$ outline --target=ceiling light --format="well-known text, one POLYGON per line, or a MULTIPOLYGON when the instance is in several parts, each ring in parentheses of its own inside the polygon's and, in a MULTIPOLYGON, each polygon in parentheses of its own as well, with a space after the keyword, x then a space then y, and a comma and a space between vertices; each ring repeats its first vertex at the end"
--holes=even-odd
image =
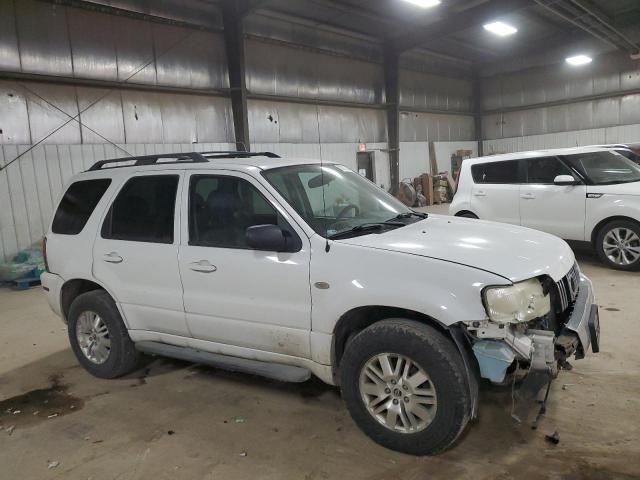
POLYGON ((404 1, 423 8, 428 8, 436 6, 440 4, 441 4, 441 0, 404 0, 404 1))
POLYGON ((574 66, 579 66, 588 64, 592 62, 592 58, 586 55, 578 55, 566 58, 566 62, 571 65, 574 66))
POLYGON ((498 21, 492 22, 484 25, 483 28, 488 31, 492 33, 501 37, 509 36, 515 34, 518 30, 514 27, 505 23, 498 21))

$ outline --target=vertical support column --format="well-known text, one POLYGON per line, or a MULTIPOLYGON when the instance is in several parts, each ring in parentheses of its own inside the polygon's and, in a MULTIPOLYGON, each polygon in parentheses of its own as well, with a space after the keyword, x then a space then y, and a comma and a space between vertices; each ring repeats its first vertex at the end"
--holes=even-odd
POLYGON ((228 70, 229 74, 230 91, 236 143, 236 148, 241 151, 250 151, 250 142, 248 118, 247 95, 245 72, 245 55, 243 21, 243 13, 246 9, 246 1, 240 0, 224 0, 221 5, 223 14, 224 32, 228 70))
POLYGON ((384 51, 384 69, 385 91, 387 118, 389 161, 390 163, 390 192, 398 192, 400 180, 399 175, 399 161, 400 137, 399 133, 400 107, 399 74, 399 57, 400 53, 392 47, 387 47, 384 51))
POLYGON ((482 114, 482 93, 480 77, 477 73, 474 72, 473 81, 473 104, 475 132, 475 138, 477 142, 478 156, 484 156, 483 141, 482 114))

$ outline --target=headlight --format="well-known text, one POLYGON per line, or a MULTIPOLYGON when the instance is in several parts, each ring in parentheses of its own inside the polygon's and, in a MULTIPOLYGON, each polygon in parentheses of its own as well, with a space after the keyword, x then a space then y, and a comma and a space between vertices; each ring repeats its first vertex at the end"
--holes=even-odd
POLYGON ((503 324, 512 323, 526 322, 545 315, 550 312, 550 296, 544 294, 542 285, 538 279, 531 279, 510 286, 502 287, 493 287, 487 288, 484 292, 484 301, 488 316, 492 321, 503 324))

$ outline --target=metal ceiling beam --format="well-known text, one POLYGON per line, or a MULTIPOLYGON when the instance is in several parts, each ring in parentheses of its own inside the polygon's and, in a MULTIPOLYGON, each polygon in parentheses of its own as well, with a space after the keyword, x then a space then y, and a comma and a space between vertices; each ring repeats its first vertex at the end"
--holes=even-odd
POLYGON ((627 52, 632 55, 640 54, 640 46, 629 38, 613 24, 613 19, 610 18, 595 5, 587 0, 535 0, 536 3, 569 23, 583 30, 598 39, 620 50, 627 52))
POLYGON ((413 30, 394 39, 394 47, 397 51, 401 52, 409 50, 419 46, 426 45, 429 41, 449 35, 455 31, 462 31, 477 26, 483 22, 533 5, 533 0, 490 0, 477 6, 450 15, 446 15, 443 19, 430 24, 414 28, 413 30))

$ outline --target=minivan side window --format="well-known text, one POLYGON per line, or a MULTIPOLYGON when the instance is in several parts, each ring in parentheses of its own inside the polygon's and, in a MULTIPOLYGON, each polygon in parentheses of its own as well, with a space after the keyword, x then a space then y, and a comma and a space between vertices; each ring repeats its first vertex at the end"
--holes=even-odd
POLYGON ((241 178, 229 176, 201 175, 191 176, 189 196, 189 245, 227 248, 246 249, 250 248, 246 242, 246 229, 251 226, 268 224, 277 225, 290 232, 292 236, 297 236, 287 222, 257 189, 249 182, 241 178))
POLYGON ((491 162, 472 165, 471 170, 474 183, 481 184, 520 184, 519 165, 519 160, 508 160, 510 161, 491 162))
POLYGON ((57 234, 72 235, 77 235, 82 231, 98 203, 108 188, 111 183, 110 179, 79 180, 70 185, 62 199, 53 219, 52 228, 52 232, 57 234))
POLYGON ((565 165, 556 157, 540 157, 538 158, 530 158, 526 160, 527 168, 527 183, 532 184, 553 184, 556 176, 563 175, 573 175, 569 168, 565 165))
POLYGON ((179 175, 151 175, 131 178, 124 186, 117 196, 110 209, 103 224, 101 234, 103 238, 109 239, 155 243, 171 244, 174 240, 174 219, 177 189, 179 181, 179 175))

